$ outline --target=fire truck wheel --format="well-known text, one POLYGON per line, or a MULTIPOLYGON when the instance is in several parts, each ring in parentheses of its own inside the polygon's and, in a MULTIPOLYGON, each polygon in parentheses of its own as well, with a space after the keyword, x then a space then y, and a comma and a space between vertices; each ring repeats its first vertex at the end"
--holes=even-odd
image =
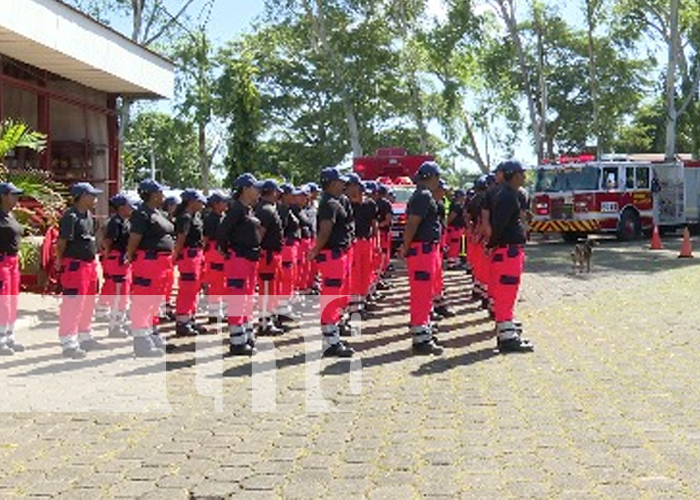
POLYGON ((622 214, 619 221, 617 234, 619 239, 623 241, 631 241, 639 238, 641 234, 641 222, 638 213, 631 209, 625 209, 622 214))

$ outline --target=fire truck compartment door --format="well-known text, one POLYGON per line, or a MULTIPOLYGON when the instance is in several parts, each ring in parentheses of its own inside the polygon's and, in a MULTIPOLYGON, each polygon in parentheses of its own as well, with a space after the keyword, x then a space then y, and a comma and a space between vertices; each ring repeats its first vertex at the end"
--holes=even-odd
POLYGON ((681 224, 686 222, 684 177, 682 164, 660 164, 653 166, 653 178, 658 181, 659 190, 654 196, 654 209, 658 216, 658 223, 663 225, 670 224, 681 224))

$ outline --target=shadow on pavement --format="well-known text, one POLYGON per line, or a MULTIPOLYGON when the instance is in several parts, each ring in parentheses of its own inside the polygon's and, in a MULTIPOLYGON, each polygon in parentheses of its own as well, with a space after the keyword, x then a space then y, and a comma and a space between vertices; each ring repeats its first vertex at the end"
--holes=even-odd
POLYGON ((424 364, 418 369, 411 372, 411 375, 418 377, 427 376, 438 373, 443 373, 452 369, 462 366, 470 365, 479 362, 483 362, 500 355, 495 348, 491 347, 468 352, 460 356, 451 358, 438 357, 424 364))

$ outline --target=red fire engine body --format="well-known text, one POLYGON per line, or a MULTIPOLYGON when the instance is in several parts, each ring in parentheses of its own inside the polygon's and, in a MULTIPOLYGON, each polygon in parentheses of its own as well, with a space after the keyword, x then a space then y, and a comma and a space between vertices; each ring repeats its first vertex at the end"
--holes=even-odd
POLYGON ((392 206, 393 211, 392 236, 392 241, 394 249, 401 244, 405 225, 405 213, 408 200, 415 189, 412 179, 422 163, 435 160, 433 155, 409 155, 405 148, 380 148, 375 155, 353 158, 353 170, 364 180, 374 180, 386 185, 392 190, 394 199, 392 206))
POLYGON ((543 165, 536 169, 536 180, 533 201, 533 218, 530 224, 530 231, 543 233, 560 232, 565 239, 573 240, 587 233, 614 233, 622 240, 630 240, 639 237, 642 231, 651 229, 655 221, 661 229, 699 222, 698 209, 700 186, 700 162, 691 160, 672 162, 654 161, 653 155, 640 155, 623 158, 604 159, 597 161, 590 157, 562 158, 559 163, 543 165))

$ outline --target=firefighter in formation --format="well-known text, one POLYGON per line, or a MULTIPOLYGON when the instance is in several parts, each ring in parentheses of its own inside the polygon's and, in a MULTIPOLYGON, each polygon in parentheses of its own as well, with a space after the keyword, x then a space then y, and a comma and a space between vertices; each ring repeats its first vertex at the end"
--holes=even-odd
MULTIPOLYGON (((109 337, 131 337, 135 357, 162 357, 170 347, 162 334, 161 322, 174 319, 176 336, 185 337, 210 333, 196 318, 200 296, 210 324, 227 325, 230 355, 250 356, 256 353, 256 335, 280 336, 291 329, 293 306, 312 294, 320 294, 323 356, 350 357, 356 352, 343 338, 352 334, 354 321, 365 319, 377 309, 391 266, 391 192, 386 186, 326 167, 319 176, 320 186, 313 183, 298 187, 269 180, 261 181, 249 172, 236 178, 231 199, 217 193, 207 198, 195 190, 185 189, 177 199, 166 199, 164 186, 153 180, 143 180, 138 187, 139 201, 120 193, 109 200, 112 212, 99 250, 93 211, 101 192, 88 183, 76 183, 70 190, 72 205, 61 218, 56 249, 56 269, 60 271, 62 298, 59 315, 59 337, 65 358, 80 359, 103 346, 91 334, 95 305, 109 312, 109 337), (98 300, 98 266, 101 261, 104 284, 98 300), (174 304, 169 301, 176 275, 178 292, 174 304)), ((441 354, 444 350, 437 337, 437 320, 455 315, 447 306, 443 283, 444 260, 449 270, 466 269, 473 277, 472 298, 493 316, 498 348, 503 352, 533 351, 533 345, 522 337, 522 325, 513 318, 524 260, 526 198, 523 193, 524 169, 518 161, 501 162, 494 174, 478 178, 469 194, 456 189, 446 210, 447 190, 438 163, 425 162, 414 177, 417 186, 407 205, 407 221, 399 254, 405 260, 409 277, 410 329, 414 354, 441 354)), ((14 337, 18 289, 17 250, 22 231, 11 213, 22 191, 5 182, 0 190, 0 355, 11 355, 24 350, 14 337)))

